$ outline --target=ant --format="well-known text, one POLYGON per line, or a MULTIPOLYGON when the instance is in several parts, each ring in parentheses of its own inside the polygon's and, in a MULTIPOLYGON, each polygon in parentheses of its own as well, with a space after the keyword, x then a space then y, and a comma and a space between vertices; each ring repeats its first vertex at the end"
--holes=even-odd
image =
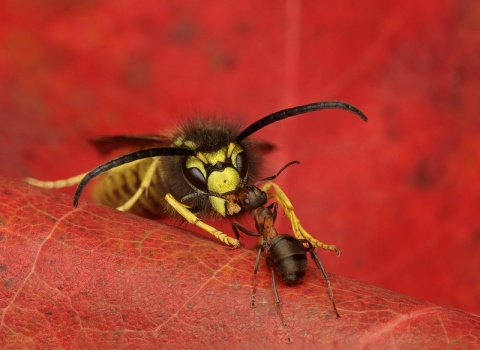
MULTIPOLYGON (((276 286, 275 271, 287 285, 295 285, 301 282, 306 273, 308 263, 306 255, 308 251, 322 273, 326 281, 329 291, 330 297, 336 316, 340 317, 335 304, 333 293, 327 273, 323 267, 312 243, 305 239, 299 239, 287 234, 279 234, 275 228, 278 204, 274 202, 268 206, 264 206, 266 200, 260 200, 262 192, 254 191, 259 188, 251 186, 238 190, 230 200, 234 199, 240 206, 249 208, 249 202, 262 202, 254 211, 254 219, 257 232, 252 231, 248 229, 236 222, 232 222, 232 228, 238 240, 240 236, 238 230, 248 235, 258 237, 262 237, 262 243, 258 251, 254 269, 254 277, 252 295, 252 307, 255 307, 256 279, 260 258, 262 251, 266 252, 267 265, 270 267, 272 275, 272 284, 275 298, 281 320, 287 335, 289 344, 291 341, 286 322, 281 311, 280 300, 276 286)), ((273 180, 287 167, 298 162, 294 161, 287 164, 275 175, 266 180, 273 180)), ((336 250, 339 253, 338 247, 336 250)))

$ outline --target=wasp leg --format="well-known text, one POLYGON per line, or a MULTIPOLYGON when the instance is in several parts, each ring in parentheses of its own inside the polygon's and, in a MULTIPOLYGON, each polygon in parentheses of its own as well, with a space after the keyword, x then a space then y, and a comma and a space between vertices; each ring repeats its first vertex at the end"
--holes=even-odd
POLYGON ((207 224, 202 221, 194 214, 183 204, 175 199, 172 195, 168 193, 165 197, 165 200, 187 221, 191 224, 193 224, 209 233, 224 243, 233 247, 234 248, 240 247, 241 243, 240 241, 229 236, 222 232, 207 224))
POLYGON ((141 183, 139 187, 132 197, 126 202, 122 205, 116 208, 117 210, 125 212, 131 209, 135 204, 144 192, 147 194, 146 190, 150 187, 152 179, 155 173, 155 171, 160 161, 159 157, 155 157, 149 166, 141 183))
POLYGON ((334 245, 326 244, 318 240, 312 236, 304 229, 294 211, 293 206, 288 198, 280 187, 276 184, 270 181, 264 184, 261 188, 262 191, 266 192, 272 188, 272 192, 268 193, 268 197, 276 199, 275 200, 279 203, 290 222, 294 233, 297 239, 304 239, 311 243, 313 247, 319 247, 326 250, 331 251, 335 251, 339 256, 340 252, 339 248, 334 245))
POLYGON ((73 177, 61 180, 51 181, 44 181, 38 180, 34 178, 24 178, 24 181, 32 185, 43 188, 47 189, 60 188, 69 187, 78 184, 84 178, 87 173, 82 173, 84 174, 77 175, 73 177))

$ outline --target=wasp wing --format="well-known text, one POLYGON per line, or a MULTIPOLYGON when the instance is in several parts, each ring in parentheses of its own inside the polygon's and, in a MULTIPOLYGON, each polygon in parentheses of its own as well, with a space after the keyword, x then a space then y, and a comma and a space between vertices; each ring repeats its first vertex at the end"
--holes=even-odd
POLYGON ((97 137, 89 139, 89 141, 101 155, 106 155, 115 150, 123 148, 137 149, 141 149, 155 147, 155 148, 162 147, 172 147, 172 140, 166 136, 151 134, 143 134, 141 135, 118 135, 97 137))
POLYGON ((253 140, 249 140, 249 145, 252 151, 262 155, 265 155, 269 153, 277 148, 275 145, 265 141, 256 139, 251 139, 253 140))

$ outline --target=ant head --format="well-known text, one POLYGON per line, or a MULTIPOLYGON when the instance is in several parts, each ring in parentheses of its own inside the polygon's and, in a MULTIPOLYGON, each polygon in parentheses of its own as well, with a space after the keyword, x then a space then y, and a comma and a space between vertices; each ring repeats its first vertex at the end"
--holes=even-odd
POLYGON ((248 211, 253 210, 267 203, 268 198, 266 193, 257 187, 252 185, 246 185, 241 191, 241 193, 237 196, 237 200, 243 209, 248 211))

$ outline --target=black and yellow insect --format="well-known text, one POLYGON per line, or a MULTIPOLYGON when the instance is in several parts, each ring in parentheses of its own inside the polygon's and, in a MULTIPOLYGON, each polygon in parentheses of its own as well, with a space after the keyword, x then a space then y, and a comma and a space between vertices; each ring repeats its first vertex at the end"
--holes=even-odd
MULTIPOLYGON (((59 188, 78 184, 74 197, 74 205, 77 206, 82 191, 89 181, 103 173, 107 173, 94 190, 94 198, 102 204, 143 216, 154 217, 179 216, 191 223, 205 230, 226 244, 235 247, 240 246, 240 242, 200 220, 198 216, 207 216, 232 217, 245 210, 241 207, 233 205, 220 196, 208 193, 221 194, 235 191, 251 183, 255 177, 261 164, 261 152, 266 145, 247 137, 266 126, 289 117, 319 110, 338 108, 352 112, 367 122, 367 117, 355 106, 340 101, 324 101, 286 109, 270 114, 242 130, 226 121, 192 120, 173 132, 163 136, 157 135, 124 135, 95 138, 90 141, 102 155, 123 147, 136 149, 135 151, 107 162, 89 172, 65 180, 53 181, 41 181, 30 178, 25 180, 31 184, 46 188, 59 188), (186 198, 185 203, 181 202, 181 198, 186 198)), ((328 250, 336 250, 335 246, 327 245, 315 239, 302 228, 290 202, 278 185, 270 181, 259 188, 278 202, 291 222, 293 231, 298 239, 306 239, 315 247, 321 247, 328 250)))

